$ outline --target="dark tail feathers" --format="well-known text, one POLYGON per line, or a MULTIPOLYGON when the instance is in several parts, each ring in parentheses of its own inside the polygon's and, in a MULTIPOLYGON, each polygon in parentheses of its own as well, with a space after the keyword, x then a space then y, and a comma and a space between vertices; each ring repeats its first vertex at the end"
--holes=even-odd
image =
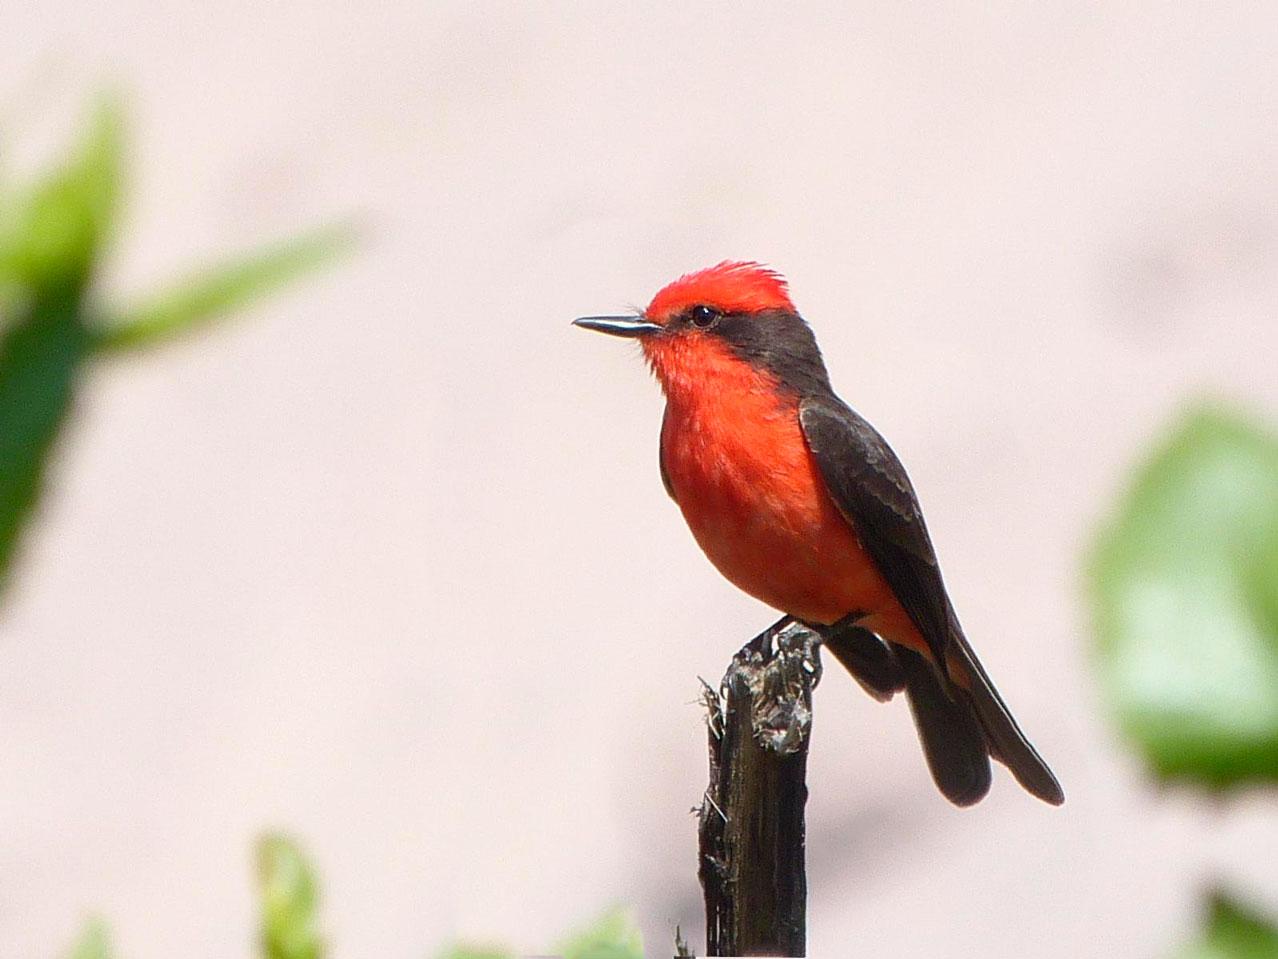
POLYGON ((950 638, 949 661, 946 666, 954 681, 950 685, 960 699, 966 700, 979 722, 991 756, 1005 765, 1020 784, 1033 795, 1052 805, 1061 805, 1064 801, 1064 793, 1053 773, 1022 732, 960 631, 953 628, 950 638))
POLYGON ((911 710, 930 771, 940 791, 955 805, 970 806, 984 797, 991 785, 990 757, 1002 762, 1028 792, 1055 806, 1063 802, 1065 796, 1053 774, 1022 733, 957 626, 951 629, 949 662, 940 668, 921 654, 902 646, 884 643, 872 633, 848 622, 823 629, 823 644, 874 698, 884 701, 903 688, 907 693, 911 710))
POLYGON ((991 772, 987 742, 972 706, 953 684, 942 678, 938 670, 918 652, 895 645, 892 649, 903 669, 910 707, 930 771, 939 789, 950 801, 959 806, 969 806, 983 798, 991 786, 991 772))

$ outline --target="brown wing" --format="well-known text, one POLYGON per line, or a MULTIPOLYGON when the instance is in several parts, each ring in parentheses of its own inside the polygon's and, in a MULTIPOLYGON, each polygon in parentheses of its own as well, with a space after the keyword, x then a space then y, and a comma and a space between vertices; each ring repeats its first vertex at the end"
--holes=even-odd
POLYGON ((800 406, 800 420, 805 438, 833 500, 853 527, 896 596, 925 639, 937 663, 944 669, 949 624, 952 614, 936 558, 913 487, 897 456, 872 426, 834 396, 806 398, 800 406))
POLYGON ((908 650, 897 648, 915 718, 933 776, 944 793, 961 806, 977 801, 990 786, 987 753, 1005 764, 1028 791, 1054 805, 1063 802, 1063 793, 1054 775, 1024 735, 967 642, 950 603, 915 493, 900 461, 871 425, 831 394, 806 398, 800 405, 800 419, 805 438, 833 500, 854 529, 898 599, 924 637, 934 661, 929 665, 908 650))

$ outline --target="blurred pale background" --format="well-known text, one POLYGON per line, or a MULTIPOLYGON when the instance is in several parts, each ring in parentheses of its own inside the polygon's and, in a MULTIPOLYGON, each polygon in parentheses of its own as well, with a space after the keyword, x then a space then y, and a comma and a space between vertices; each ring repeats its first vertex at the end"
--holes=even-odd
POLYGON ((262 827, 281 824, 305 839, 325 877, 326 928, 339 956, 422 956, 453 935, 501 939, 535 951, 614 900, 634 906, 654 955, 669 954, 675 923, 702 941, 692 816, 706 777, 696 677, 717 678, 732 651, 774 615, 725 584, 700 555, 656 477, 660 395, 631 348, 569 328, 571 317, 641 304, 668 278, 727 257, 763 259, 789 275, 798 305, 817 329, 839 391, 884 431, 913 472, 968 634, 1070 796, 1061 811, 1033 802, 1001 773, 988 800, 967 812, 949 808, 931 785, 904 705, 878 706, 833 671, 821 690, 809 784, 812 953, 999 957, 1156 954, 1189 932, 1201 883, 1221 872, 1277 897, 1278 826, 1258 800, 1213 807, 1149 789, 1097 713, 1079 585, 1080 554, 1125 470, 1188 394, 1213 393, 1262 411, 1278 408, 1278 21, 1271 4, 847 5, 516 6, 54 3, 6 6, 0 41, 0 123, 26 147, 53 143, 89 90, 114 77, 132 97, 135 189, 111 287, 127 293, 203 257, 351 210, 368 226, 362 254, 222 331, 93 375, 0 630, 0 955, 53 956, 89 910, 110 917, 123 956, 247 957, 253 948, 249 842, 262 827))

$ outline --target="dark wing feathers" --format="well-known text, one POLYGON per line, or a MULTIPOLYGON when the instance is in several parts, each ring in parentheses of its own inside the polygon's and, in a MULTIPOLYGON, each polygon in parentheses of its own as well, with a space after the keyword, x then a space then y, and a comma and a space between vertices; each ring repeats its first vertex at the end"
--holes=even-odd
POLYGON ((800 421, 808 445, 832 497, 854 528, 897 597, 927 641, 937 661, 943 664, 950 605, 940 575, 937 560, 911 483, 896 455, 872 426, 833 396, 807 398, 800 404, 800 421))
POLYGON ((804 398, 798 415, 805 438, 833 500, 854 529, 896 596, 927 642, 933 661, 928 663, 907 648, 893 646, 931 771, 943 793, 960 806, 977 801, 989 787, 988 755, 1005 764, 1025 789, 1048 802, 1059 805, 1064 795, 1055 777, 1025 737, 967 643, 944 587, 937 561, 913 488, 900 461, 876 430, 832 394, 804 398))
POLYGON ((668 495, 672 500, 677 499, 664 462, 664 445, 665 421, 669 414, 667 409, 663 414, 662 429, 659 435, 658 450, 658 464, 661 481, 668 495))

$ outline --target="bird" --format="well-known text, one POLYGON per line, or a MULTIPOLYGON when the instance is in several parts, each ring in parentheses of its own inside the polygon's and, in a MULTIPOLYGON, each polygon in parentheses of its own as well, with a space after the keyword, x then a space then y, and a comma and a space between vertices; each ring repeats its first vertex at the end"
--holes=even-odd
POLYGON ((706 557, 731 584, 784 614, 779 626, 795 620, 819 633, 823 644, 872 697, 884 701, 905 692, 928 767, 940 792, 956 806, 970 806, 988 794, 992 782, 991 759, 1001 762, 1028 792, 1054 806, 1065 801, 1061 785, 1020 728, 969 644, 950 600, 917 495, 899 458, 875 428, 836 395, 812 329, 793 305, 787 281, 775 270, 754 261, 725 261, 669 282, 637 315, 584 316, 573 321, 578 327, 637 341, 666 398, 657 460, 661 479, 706 557))

